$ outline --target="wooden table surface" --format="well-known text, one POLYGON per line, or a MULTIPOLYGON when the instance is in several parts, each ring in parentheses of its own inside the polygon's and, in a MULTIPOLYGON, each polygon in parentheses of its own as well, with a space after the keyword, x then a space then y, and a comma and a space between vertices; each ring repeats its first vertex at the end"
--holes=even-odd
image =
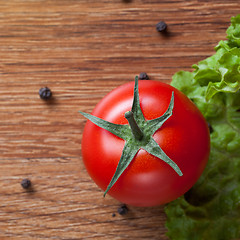
POLYGON ((99 100, 111 90, 124 83, 131 81, 141 72, 147 72, 151 79, 170 82, 172 75, 179 70, 191 70, 191 65, 214 53, 213 47, 226 36, 225 32, 230 23, 230 17, 240 13, 239 1, 235 0, 190 0, 186 1, 174 0, 134 0, 130 1, 114 0, 0 0, 0 239, 155 239, 168 240, 165 236, 166 229, 164 225, 166 218, 162 206, 149 208, 129 207, 129 212, 125 215, 118 215, 117 210, 121 204, 109 196, 103 199, 102 192, 89 177, 82 162, 81 153, 81 137, 86 120, 78 113, 79 109, 90 113, 99 100), (38 90, 46 85, 53 91, 53 100, 46 102, 39 98, 38 90), (162 19, 168 24, 168 35, 163 35, 156 31, 155 25, 162 19), (25 191, 20 184, 23 178, 29 178, 33 185, 33 191, 25 191))

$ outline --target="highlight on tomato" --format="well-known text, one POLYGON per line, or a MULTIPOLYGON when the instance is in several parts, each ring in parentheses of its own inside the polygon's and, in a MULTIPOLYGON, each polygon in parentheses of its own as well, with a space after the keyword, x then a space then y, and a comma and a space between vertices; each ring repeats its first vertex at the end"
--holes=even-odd
POLYGON ((207 163, 210 150, 210 139, 208 125, 203 116, 193 102, 177 89, 165 83, 151 80, 139 80, 137 76, 134 82, 127 83, 118 87, 105 96, 96 106, 91 114, 80 112, 88 120, 85 126, 82 138, 82 153, 83 161, 89 174, 94 181, 104 192, 104 197, 107 193, 119 201, 134 206, 154 206, 167 203, 181 196, 191 188, 201 175, 207 163))

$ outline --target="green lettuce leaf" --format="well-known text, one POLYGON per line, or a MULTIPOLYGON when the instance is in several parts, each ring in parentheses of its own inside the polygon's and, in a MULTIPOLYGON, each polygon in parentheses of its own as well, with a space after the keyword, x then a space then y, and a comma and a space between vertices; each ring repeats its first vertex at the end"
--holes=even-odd
POLYGON ((227 30, 227 36, 228 40, 219 42, 215 49, 216 53, 212 56, 204 60, 193 66, 194 70, 193 72, 180 71, 174 75, 171 84, 180 90, 185 94, 195 103, 211 126, 211 151, 209 161, 206 168, 197 183, 183 196, 165 206, 165 210, 167 217, 166 226, 168 230, 167 234, 171 240, 235 240, 240 239, 240 89, 240 15, 231 18, 231 25, 227 30))
POLYGON ((227 37, 229 40, 229 44, 232 46, 240 47, 240 35, 239 26, 240 18, 240 14, 235 17, 232 17, 231 21, 231 25, 227 30, 227 37))

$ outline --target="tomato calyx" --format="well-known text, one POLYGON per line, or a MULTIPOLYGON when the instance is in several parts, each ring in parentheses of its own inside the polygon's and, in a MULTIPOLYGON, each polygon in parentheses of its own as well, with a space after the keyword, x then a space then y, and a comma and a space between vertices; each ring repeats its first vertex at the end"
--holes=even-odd
POLYGON ((157 118, 150 120, 146 120, 143 114, 140 106, 138 84, 138 78, 136 75, 135 80, 134 91, 134 95, 132 107, 131 111, 125 112, 125 117, 128 121, 129 124, 121 125, 123 124, 115 124, 102 119, 87 113, 82 112, 80 111, 81 114, 93 123, 98 126, 125 140, 125 144, 122 153, 121 157, 118 164, 115 172, 108 186, 104 193, 104 197, 105 196, 129 165, 139 150, 143 149, 152 155, 162 160, 172 167, 180 177, 184 174, 177 165, 177 164, 167 156, 158 144, 152 137, 155 132, 171 117, 174 105, 174 91, 172 94, 170 102, 168 108, 165 113, 161 116, 157 118))

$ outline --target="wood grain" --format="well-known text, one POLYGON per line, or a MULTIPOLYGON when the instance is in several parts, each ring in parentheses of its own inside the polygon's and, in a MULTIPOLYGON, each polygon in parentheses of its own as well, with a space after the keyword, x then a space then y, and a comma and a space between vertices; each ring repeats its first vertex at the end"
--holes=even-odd
POLYGON ((230 17, 239 13, 239 2, 234 0, 224 1, 191 0, 187 1, 173 0, 134 0, 130 1, 114 0, 24 0, 0 0, 0 239, 157 239, 166 240, 164 223, 166 218, 162 207, 142 208, 129 207, 129 213, 121 217, 117 212, 120 203, 108 196, 103 198, 102 193, 88 176, 81 160, 81 138, 85 120, 78 114, 78 110, 91 112, 98 101, 112 89, 131 80, 141 72, 147 72, 151 79, 170 82, 172 75, 179 70, 191 70, 191 65, 213 54, 215 45, 226 36, 225 32, 230 22, 230 17), (38 89, 45 86, 51 87, 54 98, 47 103, 38 97, 38 89), (167 22, 169 31, 167 36, 157 33, 155 26, 161 19, 167 22), (30 178, 33 184, 32 192, 23 190, 20 185, 22 178, 30 178))

